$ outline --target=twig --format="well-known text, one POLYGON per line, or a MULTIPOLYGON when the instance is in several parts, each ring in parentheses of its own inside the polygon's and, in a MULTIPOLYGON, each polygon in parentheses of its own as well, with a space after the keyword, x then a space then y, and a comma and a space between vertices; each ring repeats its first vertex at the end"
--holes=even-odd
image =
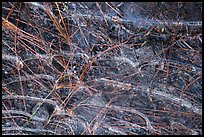
MULTIPOLYGON (((14 114, 23 115, 27 117, 31 117, 31 114, 28 113, 23 111, 15 110, 2 110, 2 114, 14 114)), ((48 120, 37 116, 33 116, 32 120, 40 121, 43 122, 48 120)))
POLYGON ((202 79, 202 75, 198 77, 188 84, 183 88, 183 92, 184 91, 196 81, 200 79, 201 77, 202 79))
POLYGON ((22 131, 27 131, 31 132, 38 133, 42 132, 51 133, 55 135, 56 133, 51 130, 39 129, 27 128, 19 127, 21 128, 15 127, 2 127, 2 131, 19 131, 17 132, 22 131))
POLYGON ((177 103, 178 104, 182 105, 180 106, 185 106, 187 108, 191 110, 195 113, 199 115, 202 115, 202 109, 200 109, 196 106, 193 105, 190 101, 179 98, 175 96, 174 95, 159 91, 156 87, 151 93, 155 96, 165 97, 167 99, 177 103))
POLYGON ((9 99, 23 99, 33 101, 39 102, 43 101, 55 107, 57 107, 58 106, 56 102, 50 99, 46 99, 35 97, 27 96, 15 95, 9 96, 11 95, 3 95, 2 98, 2 100, 9 99))

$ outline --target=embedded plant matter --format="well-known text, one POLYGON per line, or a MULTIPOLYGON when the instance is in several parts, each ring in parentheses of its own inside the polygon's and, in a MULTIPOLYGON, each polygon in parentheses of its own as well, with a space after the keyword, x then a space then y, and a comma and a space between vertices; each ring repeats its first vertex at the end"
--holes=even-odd
POLYGON ((152 134, 161 135, 165 134, 188 135, 202 134, 202 69, 202 3, 196 2, 191 3, 185 2, 151 2, 147 3, 139 2, 18 2, 2 2, 2 134, 32 134, 89 135, 109 135, 152 134))

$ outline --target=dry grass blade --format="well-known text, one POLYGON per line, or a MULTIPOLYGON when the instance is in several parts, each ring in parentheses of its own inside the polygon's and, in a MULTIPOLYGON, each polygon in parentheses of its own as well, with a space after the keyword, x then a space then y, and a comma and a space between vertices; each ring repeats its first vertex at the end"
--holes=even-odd
POLYGON ((164 2, 42 2, 2 2, 2 127, 2 134, 7 135, 21 134, 36 135, 158 135, 193 135, 202 134, 202 15, 202 2, 174 2, 170 3, 164 2))

